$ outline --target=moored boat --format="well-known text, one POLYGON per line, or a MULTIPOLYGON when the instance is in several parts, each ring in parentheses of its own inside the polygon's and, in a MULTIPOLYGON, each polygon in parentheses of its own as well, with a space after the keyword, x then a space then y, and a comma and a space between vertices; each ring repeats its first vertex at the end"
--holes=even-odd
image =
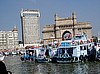
POLYGON ((92 42, 90 42, 87 40, 85 35, 79 35, 77 36, 76 36, 73 38, 69 40, 61 41, 60 46, 58 47, 56 55, 51 58, 52 60, 52 62, 63 63, 76 62, 85 61, 89 58, 87 58, 88 56, 88 52, 89 48, 88 48, 91 43, 92 42))
POLYGON ((49 62, 49 58, 47 58, 45 54, 46 50, 47 49, 41 48, 32 48, 34 49, 30 49, 26 50, 26 52, 21 58, 22 61, 31 61, 40 63, 49 62))
POLYGON ((0 54, 0 61, 3 61, 5 57, 4 55, 0 54))

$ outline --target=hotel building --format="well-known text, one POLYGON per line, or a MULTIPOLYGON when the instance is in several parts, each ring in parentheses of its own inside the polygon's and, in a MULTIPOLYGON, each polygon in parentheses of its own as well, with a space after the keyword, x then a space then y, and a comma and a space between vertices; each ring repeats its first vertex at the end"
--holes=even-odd
POLYGON ((0 49, 15 49, 19 47, 18 38, 18 31, 16 27, 14 27, 12 31, 0 31, 0 49))
POLYGON ((21 19, 22 31, 22 38, 23 46, 26 44, 31 44, 38 43, 40 39, 40 19, 39 21, 40 17, 40 13, 39 10, 23 10, 22 8, 20 15, 21 19))

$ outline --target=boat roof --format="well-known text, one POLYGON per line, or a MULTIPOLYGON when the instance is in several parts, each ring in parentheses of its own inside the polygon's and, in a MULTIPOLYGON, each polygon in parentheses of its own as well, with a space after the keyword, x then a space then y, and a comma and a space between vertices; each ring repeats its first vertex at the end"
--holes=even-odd
POLYGON ((35 48, 31 49, 32 48, 28 49, 28 51, 33 50, 41 50, 45 48, 35 48))
POLYGON ((75 48, 77 46, 61 46, 58 48, 75 48))
POLYGON ((75 48, 79 46, 85 46, 90 45, 90 43, 86 44, 88 43, 84 44, 77 45, 69 46, 59 46, 59 48, 75 48))

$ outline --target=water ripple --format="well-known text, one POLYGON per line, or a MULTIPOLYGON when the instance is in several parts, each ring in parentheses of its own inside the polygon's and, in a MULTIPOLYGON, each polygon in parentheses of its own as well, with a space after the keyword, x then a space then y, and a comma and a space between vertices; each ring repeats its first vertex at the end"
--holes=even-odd
POLYGON ((78 63, 64 64, 50 63, 41 63, 27 62, 23 62, 20 60, 20 56, 10 56, 6 57, 4 61, 7 67, 7 70, 11 71, 13 74, 100 74, 100 69, 99 71, 100 67, 100 62, 94 62, 82 63, 78 63))

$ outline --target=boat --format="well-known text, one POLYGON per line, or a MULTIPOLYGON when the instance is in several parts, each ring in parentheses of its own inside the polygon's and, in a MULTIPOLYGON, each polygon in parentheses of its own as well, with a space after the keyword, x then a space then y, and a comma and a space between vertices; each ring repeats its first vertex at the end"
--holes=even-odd
POLYGON ((69 40, 61 41, 60 45, 57 49, 57 51, 55 55, 51 58, 52 60, 52 62, 63 63, 71 63, 76 62, 85 61, 89 58, 87 58, 88 56, 88 52, 89 48, 88 48, 91 43, 92 42, 90 42, 86 39, 86 35, 85 34, 83 35, 78 35, 73 38, 69 40))
POLYGON ((31 49, 31 48, 27 50, 26 51, 26 52, 21 58, 22 61, 31 61, 39 63, 49 62, 49 58, 47 58, 45 54, 46 50, 47 49, 41 48, 35 48, 31 49))
POLYGON ((4 55, 0 54, 0 61, 3 61, 5 57, 4 55))
POLYGON ((36 53, 37 49, 27 49, 25 53, 23 53, 25 54, 21 56, 21 61, 34 61, 35 63, 36 53))
POLYGON ((11 54, 13 55, 17 55, 17 52, 16 51, 12 51, 11 54))
POLYGON ((38 50, 38 55, 35 60, 36 60, 36 62, 40 63, 44 63, 49 62, 49 56, 48 58, 49 54, 49 49, 41 48, 39 49, 38 50))
POLYGON ((9 56, 9 52, 5 51, 7 52, 3 52, 3 55, 8 56, 9 56))
POLYGON ((95 43, 96 53, 96 61, 100 61, 100 43, 95 43))

